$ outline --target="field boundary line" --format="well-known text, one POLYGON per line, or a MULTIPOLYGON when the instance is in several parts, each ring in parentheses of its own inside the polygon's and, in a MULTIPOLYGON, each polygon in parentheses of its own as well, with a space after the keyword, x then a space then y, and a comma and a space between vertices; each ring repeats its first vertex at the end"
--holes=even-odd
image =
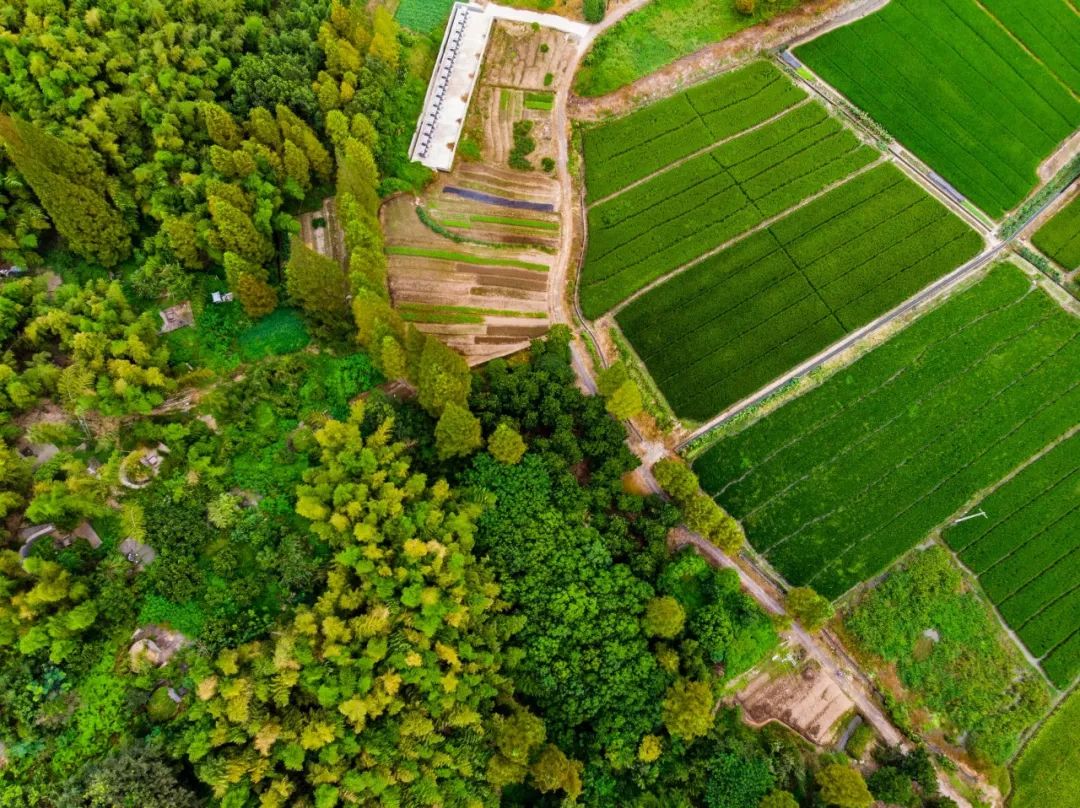
MULTIPOLYGON (((797 274, 802 277, 812 291, 817 292, 817 288, 809 279, 795 260, 776 236, 770 233, 772 240, 775 244, 775 248, 768 253, 754 260, 750 265, 751 267, 756 266, 770 258, 777 253, 783 253, 789 264, 795 269, 797 274)), ((899 183, 895 183, 880 191, 876 192, 871 196, 819 223, 812 228, 796 238, 800 238, 834 221, 858 207, 866 204, 888 192, 899 183)), ((691 336, 737 307, 738 305, 718 313, 706 321, 685 332, 682 336, 685 337, 691 336)), ((709 293, 728 282, 733 277, 735 273, 729 273, 716 282, 703 289, 700 290, 699 295, 705 295, 709 293)), ((661 350, 655 350, 647 356, 651 359, 661 354, 661 350)), ((843 246, 871 231, 869 230, 845 242, 843 246)), ((750 300, 767 290, 767 288, 756 293, 745 300, 750 300)), ((821 300, 822 304, 833 314, 835 314, 825 301, 821 300)), ((812 265, 822 258, 827 257, 827 254, 811 262, 808 266, 812 265)), ((874 259, 869 259, 858 266, 862 266, 874 259)), ((610 315, 614 316, 618 312, 613 309, 610 315)), ((774 287, 784 281, 780 281, 773 284, 774 287)), ((715 347, 709 354, 715 353, 716 349, 715 347)), ((871 230, 875 229, 880 225, 876 225, 871 230)), ((729 340, 725 345, 733 340, 729 340)), ((737 336, 732 339, 737 339, 737 336)))
MULTIPOLYGON (((837 514, 848 512, 852 507, 859 504, 876 487, 886 481, 896 472, 924 455, 928 447, 936 445, 943 436, 955 431, 958 421, 951 419, 938 425, 933 434, 908 450, 905 457, 868 482, 859 490, 846 497, 828 511, 817 515, 803 523, 764 550, 768 553, 797 537, 809 528, 837 514)), ((833 566, 846 551, 872 536, 882 528, 913 507, 958 474, 963 472, 995 446, 1031 420, 1035 414, 1015 423, 1011 429, 992 443, 970 462, 938 481, 936 485, 883 524, 848 543, 839 553, 834 553, 829 563, 822 567, 806 583, 811 582, 824 571, 833 566)), ((999 400, 1009 391, 1033 373, 1039 371, 1059 352, 1060 348, 1054 354, 1040 357, 1021 374, 1012 378, 1008 385, 996 391, 973 408, 957 415, 968 422, 976 415, 999 400)), ((798 483, 811 478, 811 473, 822 467, 827 467, 831 461, 826 460, 812 468, 798 483)), ((770 503, 778 496, 782 496, 787 491, 774 495, 757 506, 751 514, 770 503)), ((1058 401, 1061 396, 1046 404, 1035 413, 1036 415, 1058 401)), ((883 427, 874 431, 871 435, 878 435, 883 427)), ((1024 333, 1030 332, 1036 324, 1032 324, 1024 333)), ((887 423, 886 427, 895 423, 895 419, 887 423)))
MULTIPOLYGON (((928 497, 932 495, 958 475, 965 472, 984 457, 993 449, 1016 433, 1037 417, 1080 387, 1079 381, 1058 397, 1038 409, 1032 416, 1017 423, 1005 434, 998 438, 971 461, 939 481, 930 489, 899 512, 893 515, 883 527, 890 525, 917 506, 928 497)), ((862 544, 880 531, 880 527, 857 538, 832 558, 830 562, 811 577, 807 583, 809 584, 827 569, 835 568, 837 564, 852 548, 862 544)), ((830 514, 848 509, 849 502, 834 510, 830 514)), ((860 492, 859 500, 863 498, 868 492, 869 487, 860 492)), ((987 403, 993 403, 1000 398, 997 394, 987 403)), ((887 474, 872 485, 876 484, 891 475, 887 474)), ((1041 363, 1036 369, 1030 372, 1036 372, 1043 367, 1041 363)), ((1010 388, 1022 380, 1018 379, 1010 388)), ((1023 379, 1031 374, 1027 372, 1023 379)), ((1056 356, 1058 351, 1049 358, 1056 356)))
MULTIPOLYGON (((586 204, 586 211, 610 201, 639 186, 686 163, 695 158, 699 157, 747 134, 751 133, 776 121, 797 109, 813 101, 808 93, 802 100, 765 120, 751 127, 716 141, 664 166, 618 190, 603 197, 586 204)), ((695 111, 699 121, 703 119, 701 115, 695 111)))
POLYGON ((1049 707, 1041 717, 1021 733, 1018 741, 1016 750, 1006 763, 1010 768, 1020 757, 1030 743, 1049 720, 1058 712, 1069 697, 1075 694, 1080 684, 1080 676, 1079 676, 1065 688, 1061 690, 1054 689, 1053 699, 1049 707))
POLYGON ((675 448, 681 452, 693 441, 703 436, 740 413, 762 402, 788 383, 804 377, 837 356, 871 336, 901 316, 931 303, 977 273, 996 258, 1004 248, 1004 243, 987 250, 913 295, 893 308, 797 366, 755 393, 732 405, 693 431, 675 448))
MULTIPOLYGON (((1003 617, 996 604, 992 601, 983 588, 978 576, 960 560, 958 556, 939 535, 933 542, 943 548, 950 556, 953 562, 969 579, 977 590, 980 598, 992 611, 1001 629, 1019 651, 1025 660, 1038 674, 1054 693, 1060 692, 1047 675, 1039 662, 1039 658, 1035 657, 1003 617)), ((1017 751, 1017 755, 1026 743, 1022 735, 1017 751)))
POLYGON ((695 266, 757 233, 769 227, 824 195, 844 185, 865 173, 890 161, 883 154, 880 158, 816 192, 785 211, 764 220, 748 230, 726 241, 688 262, 655 279, 626 298, 604 314, 615 316, 638 298, 643 296, 656 287, 695 266))
MULTIPOLYGON (((1037 619, 1049 609, 1065 598, 1074 594, 1080 587, 1080 583, 1074 583, 1071 587, 1060 592, 1050 600, 1046 601, 1036 612, 1032 614, 1019 624, 1018 630, 1022 630, 1033 621, 1037 619)), ((1025 586, 1041 577, 1047 570, 1076 553, 1077 547, 1057 557, 1048 567, 1042 570, 1034 577, 1025 582, 1025 586)), ((1045 659, 1080 630, 1080 626, 1071 630, 1064 638, 1050 646, 1046 652, 1039 657, 1040 661, 1045 659)), ((1075 509, 1064 517, 1059 522, 1075 513, 1075 509)), ((1017 593, 1013 592, 1009 597, 1017 593)))
MULTIPOLYGON (((943 336, 926 343, 922 350, 901 367, 891 373, 878 384, 862 393, 843 408, 839 408, 828 415, 809 425, 805 431, 794 437, 789 437, 786 441, 760 460, 757 466, 749 468, 737 477, 729 481, 714 496, 720 496, 732 486, 741 482, 754 472, 757 467, 769 462, 782 452, 801 442, 803 438, 812 436, 845 414, 845 410, 858 406, 868 398, 884 390, 919 365, 929 351, 954 338, 988 317, 1005 311, 1021 302, 1034 289, 1030 289, 1024 294, 997 308, 981 312, 977 317, 967 321, 960 327, 943 336)), ((926 396, 920 396, 915 402, 921 402, 926 396)), ((994 347, 1000 343, 994 343, 994 347)))
MULTIPOLYGON (((983 502, 1021 473, 1029 466, 1054 449, 1059 444, 1071 438, 1076 431, 1080 431, 1080 424, 1057 437, 1045 447, 1020 464, 997 482, 977 492, 965 505, 968 510, 983 502)), ((985 526, 985 530, 960 547, 955 548, 958 554, 982 541, 998 525, 1007 521, 1046 494, 1048 494, 1080 471, 1080 466, 1072 468, 1054 480, 1052 484, 1040 490, 1037 496, 1012 509, 994 521, 988 521, 985 526)), ((950 522, 964 514, 967 510, 959 510, 946 521, 950 522)))
MULTIPOLYGON (((899 420, 905 413, 901 410, 891 417, 878 423, 874 428, 843 447, 830 457, 817 462, 798 477, 754 506, 744 515, 748 518, 809 478, 820 469, 833 464, 842 457, 873 438, 899 420)), ((969 364, 958 370, 957 374, 969 372, 986 361, 1005 346, 1023 337, 1047 318, 1043 319, 1012 335, 994 342, 969 364)), ((869 398, 885 391, 898 379, 903 377, 913 365, 913 361, 892 375, 882 384, 867 392, 852 404, 856 406, 869 398)), ((921 405, 931 397, 937 395, 947 384, 954 383, 954 379, 945 378, 908 403, 921 405)), ((786 443, 769 458, 801 442, 802 437, 813 437, 820 431, 816 424, 812 429, 786 443)), ((845 410, 839 410, 831 417, 824 420, 825 426, 844 415, 845 410)), ((1014 301, 1013 306, 1026 298, 1026 294, 1014 301)), ((948 336, 953 337, 965 329, 961 329, 948 336)), ((925 351, 919 354, 919 358, 925 355, 925 351)))

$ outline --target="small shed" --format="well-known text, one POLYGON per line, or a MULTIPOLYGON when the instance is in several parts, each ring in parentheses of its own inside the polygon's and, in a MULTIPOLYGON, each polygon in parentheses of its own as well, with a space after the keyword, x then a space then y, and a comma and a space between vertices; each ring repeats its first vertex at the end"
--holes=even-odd
POLYGON ((161 333, 168 333, 194 324, 194 316, 190 301, 186 301, 160 311, 159 314, 163 322, 161 329, 161 333))

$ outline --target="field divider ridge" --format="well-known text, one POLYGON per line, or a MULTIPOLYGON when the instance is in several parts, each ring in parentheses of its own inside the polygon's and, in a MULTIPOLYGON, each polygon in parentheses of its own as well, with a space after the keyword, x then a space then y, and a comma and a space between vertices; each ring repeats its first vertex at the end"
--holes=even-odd
POLYGON ((892 309, 806 360, 755 393, 733 404, 690 433, 675 449, 681 453, 691 443, 742 412, 761 403, 787 384, 803 377, 877 332, 898 318, 931 302, 979 271, 998 256, 1004 248, 1005 244, 998 244, 924 288, 892 309))
MULTIPOLYGON (((958 475, 968 470, 972 465, 980 460, 1003 441, 1008 439, 1038 416, 1080 387, 1079 381, 1058 396, 1037 409, 1028 417, 1015 423, 1009 431, 997 438, 966 464, 947 476, 938 480, 936 484, 900 511, 892 516, 886 524, 877 526, 873 531, 863 534, 849 543, 838 553, 833 554, 832 560, 826 565, 820 568, 806 583, 810 584, 825 571, 832 569, 852 548, 863 544, 884 527, 893 523, 918 505, 958 475)), ((1057 355, 1060 349, 990 398, 979 410, 998 400, 1003 393, 1042 368, 1045 362, 1057 355)), ((861 491, 854 503, 860 501, 874 485, 890 476, 892 472, 912 461, 910 456, 903 463, 896 466, 888 473, 861 491)), ((823 516, 805 524, 815 523, 835 513, 847 511, 854 502, 848 502, 823 516)))
MULTIPOLYGON (((842 457, 858 448, 867 441, 872 439, 905 415, 905 411, 901 410, 890 417, 881 421, 854 441, 848 443, 833 455, 818 462, 804 473, 756 504, 744 514, 744 518, 749 518, 811 477, 819 470, 834 464, 842 457)), ((995 342, 966 366, 960 369, 957 373, 966 373, 980 365, 1008 344, 1027 335, 1033 328, 1046 319, 1046 317, 1028 326, 1022 331, 995 342)), ((869 391, 858 399, 856 403, 860 402, 885 390, 897 379, 901 378, 915 363, 911 362, 896 374, 891 375, 886 382, 869 391)), ((939 393, 941 389, 952 383, 952 379, 942 379, 908 404, 921 404, 939 393)), ((787 448, 807 437, 817 433, 817 427, 784 444, 783 448, 787 448)), ((936 437, 919 449, 935 442, 936 437)), ((833 418, 844 414, 838 411, 833 418)), ((1025 299, 1021 297, 1016 302, 1025 299)))
MULTIPOLYGON (((1023 295, 993 309, 983 311, 973 319, 964 322, 962 326, 929 342, 907 363, 897 369, 875 386, 866 390, 846 405, 847 410, 856 406, 869 398, 884 390, 918 366, 931 350, 955 337, 992 314, 999 313, 1020 303, 1031 290, 1023 295)), ((740 475, 731 479, 713 495, 716 500, 726 493, 731 486, 742 482, 759 467, 770 462, 776 456, 826 427, 844 414, 845 409, 838 409, 808 425, 807 429, 781 443, 754 466, 747 469, 740 475)), ((990 349, 995 349, 999 343, 995 343, 990 349)), ((920 397, 916 402, 922 401, 924 397, 920 397)))

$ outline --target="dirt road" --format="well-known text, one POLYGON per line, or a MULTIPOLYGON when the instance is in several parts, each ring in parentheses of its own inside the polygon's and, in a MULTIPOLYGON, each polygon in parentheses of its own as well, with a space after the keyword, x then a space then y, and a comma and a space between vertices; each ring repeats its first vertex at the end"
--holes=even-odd
MULTIPOLYGON (((887 0, 811 0, 797 8, 747 29, 669 64, 609 94, 593 98, 574 97, 571 103, 571 113, 575 119, 594 120, 611 115, 617 115, 651 100, 669 95, 677 88, 693 83, 726 70, 763 52, 777 47, 796 38, 811 36, 837 24, 842 24, 872 12, 884 5, 887 0)), ((609 26, 606 18, 592 38, 609 26)), ((644 3, 627 4, 628 11, 644 3)), ((624 11, 622 6, 615 13, 624 11)))

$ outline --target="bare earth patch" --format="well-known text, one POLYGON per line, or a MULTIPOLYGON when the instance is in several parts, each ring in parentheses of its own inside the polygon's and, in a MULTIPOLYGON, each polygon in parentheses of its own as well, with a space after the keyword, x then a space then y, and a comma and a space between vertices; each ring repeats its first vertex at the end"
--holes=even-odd
POLYGON ((772 721, 779 721, 819 746, 826 746, 833 742, 839 729, 838 721, 854 708, 854 704, 814 662, 804 663, 796 672, 775 677, 768 673, 761 673, 735 696, 743 708, 745 720, 752 725, 759 726, 772 721))

